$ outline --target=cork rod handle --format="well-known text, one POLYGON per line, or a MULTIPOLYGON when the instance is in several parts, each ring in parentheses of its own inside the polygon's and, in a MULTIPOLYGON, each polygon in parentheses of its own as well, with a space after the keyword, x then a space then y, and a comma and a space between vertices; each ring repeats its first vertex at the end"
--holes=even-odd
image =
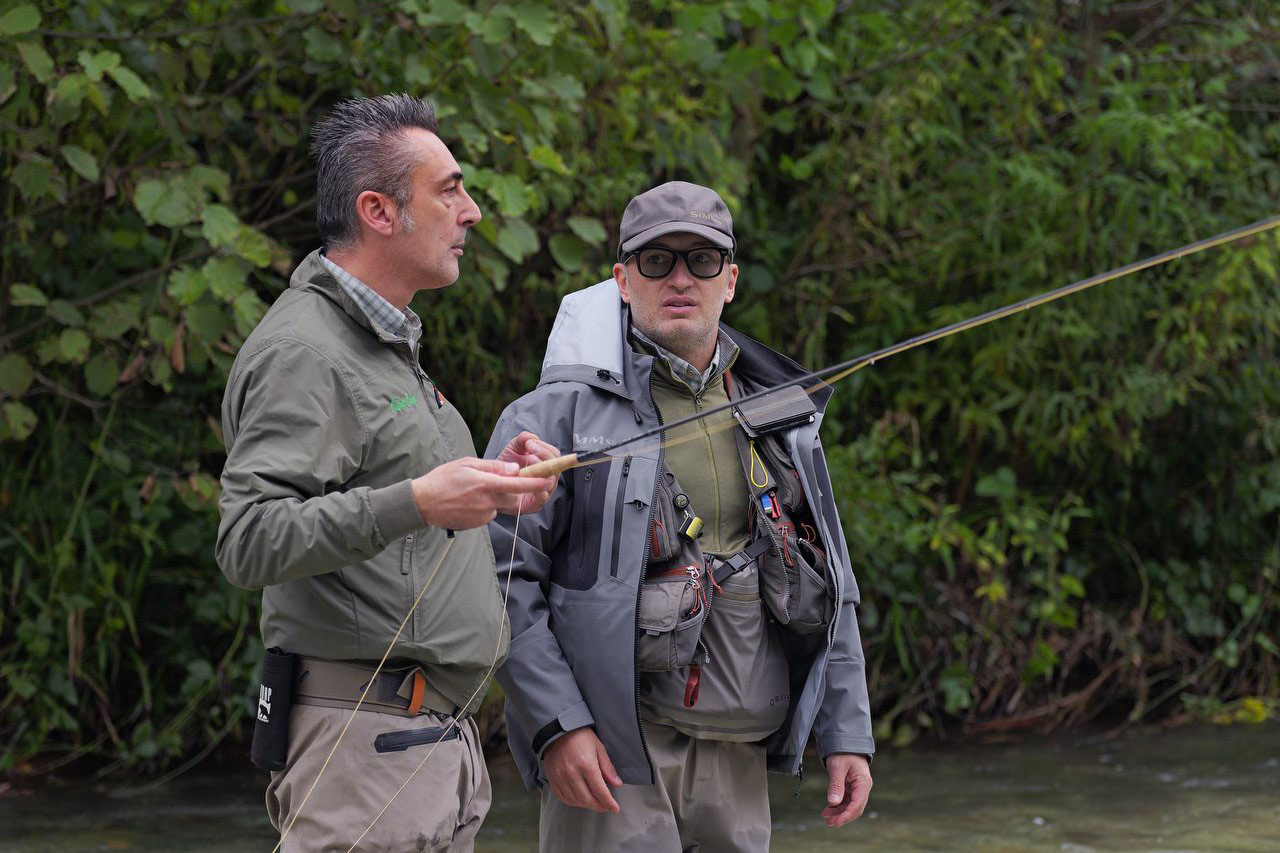
POLYGON ((536 463, 524 468, 519 472, 519 476, 530 477, 548 477, 558 475, 572 467, 578 462, 578 454, 571 453, 536 463))

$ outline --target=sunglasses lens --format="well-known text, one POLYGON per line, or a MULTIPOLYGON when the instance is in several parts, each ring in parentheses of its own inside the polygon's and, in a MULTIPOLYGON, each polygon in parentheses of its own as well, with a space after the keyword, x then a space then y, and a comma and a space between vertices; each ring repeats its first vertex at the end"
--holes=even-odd
POLYGON ((695 249, 686 254, 686 262, 691 273, 695 276, 701 278, 711 278, 718 274, 722 268, 723 255, 718 251, 706 249, 695 249))
POLYGON ((650 278, 660 278, 665 276, 672 270, 675 260, 675 254, 669 251, 655 248, 641 250, 637 256, 637 267, 641 275, 650 278))

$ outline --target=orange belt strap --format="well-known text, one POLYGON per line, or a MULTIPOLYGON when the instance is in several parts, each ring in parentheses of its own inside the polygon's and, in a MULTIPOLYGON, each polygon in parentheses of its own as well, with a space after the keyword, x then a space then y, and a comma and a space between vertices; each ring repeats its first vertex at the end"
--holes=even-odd
POLYGON ((407 710, 409 716, 416 716, 421 709, 426 685, 426 679, 424 674, 420 670, 414 671, 414 682, 409 706, 407 710))

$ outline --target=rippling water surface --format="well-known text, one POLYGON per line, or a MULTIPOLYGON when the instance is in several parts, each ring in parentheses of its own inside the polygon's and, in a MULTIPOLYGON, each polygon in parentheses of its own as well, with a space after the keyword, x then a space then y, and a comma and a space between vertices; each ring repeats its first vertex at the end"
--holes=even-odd
MULTIPOLYGON (((1128 851, 1280 851, 1280 723, 1256 726, 1200 727, 1133 734, 1114 739, 1069 737, 919 747, 880 754, 872 767, 877 781, 867 815, 841 830, 827 830, 819 815, 827 782, 812 765, 797 795, 796 782, 780 776, 771 780, 775 851, 843 850, 1128 851)), ((0 851, 85 850, 270 850, 275 840, 261 804, 265 774, 258 773, 247 766, 210 765, 146 792, 109 785, 72 784, 34 789, 16 786, 0 792, 0 851)), ((479 839, 478 850, 499 853, 536 849, 537 798, 524 790, 507 758, 491 761, 496 801, 479 839)))

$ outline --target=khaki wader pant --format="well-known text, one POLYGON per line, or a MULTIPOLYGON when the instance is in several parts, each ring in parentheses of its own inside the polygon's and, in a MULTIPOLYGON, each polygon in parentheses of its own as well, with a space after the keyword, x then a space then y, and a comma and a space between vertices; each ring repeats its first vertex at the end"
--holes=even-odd
MULTIPOLYGON (((359 844, 359 851, 470 851, 493 795, 475 724, 470 718, 456 724, 457 738, 379 753, 373 744, 377 735, 449 726, 453 719, 430 713, 410 717, 360 710, 283 843, 282 852, 347 851, 432 748, 431 756, 359 844)), ((266 796, 268 814, 274 827, 282 834, 301 805, 351 711, 296 703, 290 713, 289 758, 286 770, 272 773, 266 796)))
POLYGON ((694 739, 667 725, 644 723, 645 737, 656 772, 655 785, 625 785, 609 789, 621 808, 617 814, 566 807, 545 784, 541 790, 540 848, 543 853, 587 853, 591 851, 618 851, 622 853, 658 853, 744 851, 768 852, 771 830, 765 751, 763 744, 694 739))

